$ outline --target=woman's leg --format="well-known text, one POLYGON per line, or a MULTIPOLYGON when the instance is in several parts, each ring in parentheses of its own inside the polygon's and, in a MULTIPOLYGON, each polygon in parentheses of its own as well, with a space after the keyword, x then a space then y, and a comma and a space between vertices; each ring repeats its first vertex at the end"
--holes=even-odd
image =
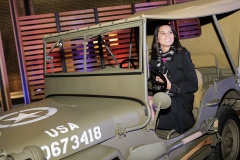
POLYGON ((171 129, 175 129, 178 133, 182 133, 192 126, 194 124, 194 120, 189 112, 186 111, 184 107, 184 100, 183 98, 178 96, 173 96, 175 97, 171 97, 172 101, 171 106, 167 109, 161 110, 159 115, 159 119, 158 128, 161 129, 166 129, 170 130, 171 129))
POLYGON ((151 109, 151 120, 153 123, 155 115, 155 111, 153 102, 152 98, 154 98, 152 96, 148 96, 148 101, 150 105, 151 109))

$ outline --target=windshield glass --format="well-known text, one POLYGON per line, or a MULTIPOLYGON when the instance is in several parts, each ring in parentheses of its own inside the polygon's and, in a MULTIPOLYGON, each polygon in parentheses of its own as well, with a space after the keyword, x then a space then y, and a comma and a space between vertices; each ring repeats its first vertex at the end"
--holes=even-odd
POLYGON ((83 31, 72 31, 65 33, 61 33, 44 39, 46 43, 45 44, 45 74, 73 73, 90 72, 99 71, 110 68, 123 68, 120 72, 128 72, 135 71, 139 69, 139 48, 138 44, 139 36, 139 22, 130 22, 123 25, 118 25, 114 26, 102 27, 98 30, 95 28, 91 30, 83 31))

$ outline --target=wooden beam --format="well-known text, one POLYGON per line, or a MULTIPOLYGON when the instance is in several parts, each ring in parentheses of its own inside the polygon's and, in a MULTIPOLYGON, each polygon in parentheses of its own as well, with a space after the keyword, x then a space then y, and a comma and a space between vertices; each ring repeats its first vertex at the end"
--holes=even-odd
POLYGON ((0 33, 0 82, 1 98, 1 102, 2 112, 10 110, 12 107, 11 97, 10 95, 8 79, 7 71, 5 61, 5 59, 3 47, 1 35, 1 31, 0 33))
POLYGON ((18 0, 20 1, 20 5, 22 16, 34 15, 35 14, 34 11, 33 4, 33 0, 18 0))
POLYGON ((16 0, 9 0, 10 11, 11 15, 12 23, 14 34, 15 41, 16 45, 16 49, 17 53, 19 66, 21 78, 22 83, 22 87, 24 95, 24 100, 25 104, 29 104, 30 102, 30 96, 28 83, 26 70, 25 66, 26 67, 23 53, 24 54, 22 42, 22 38, 19 25, 18 12, 17 7, 16 0))

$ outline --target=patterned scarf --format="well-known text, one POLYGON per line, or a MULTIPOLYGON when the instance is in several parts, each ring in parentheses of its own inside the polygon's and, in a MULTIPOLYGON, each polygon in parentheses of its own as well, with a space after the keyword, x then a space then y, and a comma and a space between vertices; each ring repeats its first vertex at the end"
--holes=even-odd
POLYGON ((174 54, 176 50, 174 49, 176 48, 171 47, 168 52, 162 53, 162 52, 161 48, 159 52, 160 53, 158 58, 157 61, 157 66, 163 74, 166 74, 167 73, 167 69, 164 64, 168 61, 172 61, 173 57, 174 54))
POLYGON ((166 61, 172 61, 173 56, 176 50, 175 48, 171 46, 171 47, 168 52, 162 53, 162 51, 160 47, 159 56, 157 60, 157 65, 159 68, 162 62, 163 62, 165 65, 166 61))

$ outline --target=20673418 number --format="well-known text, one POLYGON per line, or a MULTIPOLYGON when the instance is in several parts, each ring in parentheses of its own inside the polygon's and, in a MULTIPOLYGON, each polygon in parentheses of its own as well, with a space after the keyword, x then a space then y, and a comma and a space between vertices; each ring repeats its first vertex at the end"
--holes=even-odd
MULTIPOLYGON (((100 139, 102 135, 101 132, 100 128, 101 127, 97 126, 92 129, 88 129, 87 131, 83 131, 82 135, 78 136, 79 135, 73 135, 69 137, 64 138, 57 142, 52 142, 50 146, 45 145, 40 148, 44 151, 45 151, 46 155, 46 158, 49 159, 52 157, 50 156, 57 157, 62 154, 65 154, 67 151, 67 149, 71 149, 75 150, 79 148, 81 143, 83 143, 86 145, 100 139)), ((65 129, 67 129, 66 127, 65 129)), ((60 130, 62 131, 64 130, 60 130)), ((62 133, 64 132, 60 132, 62 133)), ((68 130, 67 131, 68 133, 68 130)))

